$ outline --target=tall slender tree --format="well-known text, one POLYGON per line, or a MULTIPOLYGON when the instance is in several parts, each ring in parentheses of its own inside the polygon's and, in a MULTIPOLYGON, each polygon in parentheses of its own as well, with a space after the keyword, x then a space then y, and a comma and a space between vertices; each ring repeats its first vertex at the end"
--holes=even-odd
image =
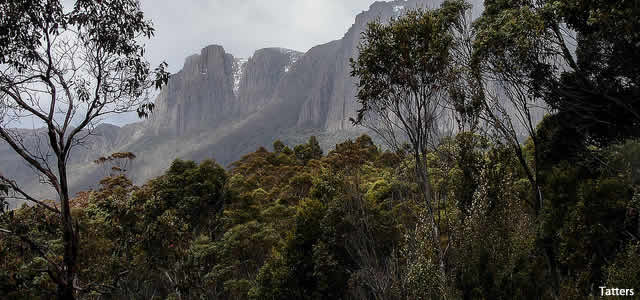
MULTIPOLYGON (((47 272, 57 285, 57 296, 61 299, 74 299, 74 290, 80 289, 77 269, 79 235, 70 210, 68 163, 74 147, 83 143, 105 116, 135 111, 141 116, 147 116, 153 108, 150 90, 154 85, 157 89, 167 82, 169 75, 165 70, 165 62, 153 71, 144 57, 145 50, 141 40, 155 34, 151 22, 145 18, 137 0, 77 0, 72 7, 65 7, 60 0, 11 0, 0 2, 0 110, 0 137, 30 166, 35 169, 57 194, 59 205, 48 204, 30 195, 9 177, 0 176, 1 183, 10 187, 12 196, 31 202, 58 215, 61 219, 63 252, 61 264, 51 263, 47 272), (41 125, 42 129, 30 131, 16 128, 25 117, 41 125)), ((4 229, 2 234, 19 234, 4 229)))
MULTIPOLYGON (((451 68, 456 29, 463 27, 462 22, 469 5, 463 1, 445 1, 440 9, 429 11, 419 10, 411 11, 401 18, 392 18, 388 24, 384 24, 379 21, 370 23, 363 34, 357 59, 351 59, 352 75, 358 79, 358 88, 357 99, 361 106, 354 123, 364 125, 370 128, 383 138, 389 146, 399 150, 404 142, 408 142, 411 153, 415 161, 418 181, 427 209, 443 287, 447 279, 446 262, 446 254, 448 246, 441 245, 442 235, 437 220, 441 215, 438 210, 438 202, 433 193, 427 163, 427 157, 432 147, 437 143, 450 94, 456 72, 451 68)), ((445 289, 442 294, 446 297, 445 289)))

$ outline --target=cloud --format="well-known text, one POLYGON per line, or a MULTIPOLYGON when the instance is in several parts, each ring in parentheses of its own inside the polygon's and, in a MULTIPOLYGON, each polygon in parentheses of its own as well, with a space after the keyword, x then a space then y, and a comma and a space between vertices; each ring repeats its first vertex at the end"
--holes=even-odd
POLYGON ((164 61, 168 62, 172 73, 180 70, 186 57, 211 44, 218 44, 224 46, 226 51, 237 57, 249 57, 255 50, 267 47, 283 47, 305 52, 313 46, 341 38, 353 23, 357 14, 366 9, 374 0, 217 0, 196 0, 186 1, 164 0, 141 0, 142 8, 146 16, 154 22, 157 35, 151 40, 146 42, 149 59, 154 65, 164 61))

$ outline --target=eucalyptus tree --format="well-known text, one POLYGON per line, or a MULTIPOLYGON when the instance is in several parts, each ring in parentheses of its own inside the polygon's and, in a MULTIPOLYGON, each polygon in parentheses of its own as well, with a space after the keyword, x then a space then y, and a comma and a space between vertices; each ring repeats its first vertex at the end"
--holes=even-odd
POLYGON ((640 24, 637 20, 640 8, 636 1, 624 1, 494 0, 485 2, 485 11, 475 23, 474 62, 486 86, 487 118, 502 136, 513 145, 530 182, 534 186, 536 201, 533 205, 537 213, 543 207, 543 201, 539 181, 539 139, 536 132, 535 106, 548 106, 564 120, 563 125, 580 133, 582 142, 601 146, 627 138, 640 136, 638 128, 640 121, 640 69, 635 61, 640 60, 640 24), (531 166, 526 162, 520 148, 521 137, 516 129, 519 125, 526 130, 519 132, 530 136, 534 149, 534 160, 531 166), (509 117, 507 106, 515 108, 509 117))
MULTIPOLYGON (((570 161, 580 159, 580 152, 589 153, 587 146, 594 145, 600 147, 619 142, 627 138, 640 136, 640 68, 636 62, 640 59, 640 24, 637 17, 640 13, 640 7, 636 1, 491 0, 485 2, 485 11, 475 23, 474 61, 483 81, 497 81, 501 89, 497 94, 487 90, 487 115, 496 128, 513 147, 530 182, 536 201, 532 205, 538 216, 554 204, 544 200, 541 153, 542 137, 531 117, 531 103, 535 101, 551 108, 554 113, 555 126, 576 136, 566 136, 564 151, 560 156, 570 161), (533 146, 533 161, 527 160, 522 152, 520 143, 513 129, 514 118, 507 118, 498 100, 505 100, 517 107, 521 122, 525 125, 533 146)), ((553 281, 552 285, 557 296, 560 287, 561 275, 551 245, 556 238, 554 233, 541 237, 553 281)))
POLYGON ((533 0, 523 1, 504 0, 500 1, 487 1, 485 11, 476 24, 478 35, 476 46, 478 54, 493 66, 493 72, 503 76, 519 74, 519 85, 524 86, 530 94, 541 98, 560 113, 574 127, 596 144, 614 142, 629 136, 638 136, 637 124, 640 120, 640 108, 638 101, 640 78, 640 68, 636 62, 640 59, 640 23, 637 19, 640 7, 636 1, 583 1, 533 0))
MULTIPOLYGON (((154 30, 150 21, 145 18, 137 0, 77 0, 71 7, 58 0, 11 0, 0 2, 0 137, 21 158, 41 176, 57 193, 59 205, 45 202, 30 195, 8 176, 0 175, 1 184, 10 188, 10 196, 25 200, 52 212, 60 217, 63 249, 61 262, 52 261, 46 271, 57 286, 57 296, 61 299, 73 299, 76 290, 83 290, 82 279, 77 277, 78 246, 79 230, 71 215, 69 190, 68 163, 74 147, 86 142, 94 127, 109 115, 135 111, 143 118, 153 110, 150 88, 159 88, 167 82, 169 75, 165 70, 165 62, 153 70, 144 57, 145 50, 142 40, 153 36, 154 30), (26 117, 43 128, 33 131, 16 128, 26 117), (35 142, 26 142, 28 135, 36 135, 35 142)), ((5 228, 2 234, 21 234, 5 228)))
POLYGON ((433 193, 427 166, 427 157, 432 146, 436 144, 442 128, 439 128, 447 112, 448 103, 452 93, 458 93, 458 89, 452 83, 457 81, 453 57, 457 43, 457 31, 464 26, 465 15, 470 6, 463 1, 445 1, 440 9, 428 11, 420 10, 411 11, 401 18, 392 18, 388 24, 377 21, 369 24, 363 33, 358 57, 351 60, 352 76, 358 79, 357 101, 361 105, 354 123, 367 126, 377 133, 391 147, 399 151, 407 141, 410 148, 410 152, 416 164, 416 172, 421 192, 427 207, 433 241, 437 254, 441 279, 444 283, 447 277, 446 264, 446 253, 449 247, 441 245, 442 237, 441 229, 437 225, 436 218, 440 218, 438 204, 433 193))

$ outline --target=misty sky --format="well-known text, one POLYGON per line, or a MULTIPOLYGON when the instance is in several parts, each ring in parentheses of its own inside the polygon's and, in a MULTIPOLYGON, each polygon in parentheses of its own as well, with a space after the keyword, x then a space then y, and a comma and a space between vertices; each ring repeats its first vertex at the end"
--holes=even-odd
POLYGON ((157 32, 155 37, 147 43, 147 53, 152 64, 156 65, 163 60, 167 61, 172 72, 180 70, 186 57, 200 51, 205 45, 218 44, 224 46, 225 50, 237 57, 249 57, 255 50, 267 47, 283 47, 305 52, 313 46, 341 38, 354 21, 357 14, 367 9, 375 0, 185 0, 181 1, 171 0, 141 0, 143 11, 154 23, 157 32))

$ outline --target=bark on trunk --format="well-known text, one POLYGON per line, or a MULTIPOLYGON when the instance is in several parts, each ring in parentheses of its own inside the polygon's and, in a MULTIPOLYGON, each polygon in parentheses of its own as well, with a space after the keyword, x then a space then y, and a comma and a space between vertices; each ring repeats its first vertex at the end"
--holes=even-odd
POLYGON ((442 285, 442 299, 447 299, 446 291, 447 277, 444 253, 442 249, 441 242, 440 231, 436 223, 435 214, 437 211, 437 207, 434 207, 431 197, 431 188, 428 173, 426 169, 426 164, 418 153, 415 153, 416 165, 416 170, 421 181, 421 185, 424 199, 428 209, 434 241, 434 246, 436 250, 438 258, 438 266, 440 274, 440 281, 442 285))
POLYGON ((62 270, 61 278, 62 284, 59 285, 58 290, 58 295, 59 299, 74 299, 74 291, 73 282, 75 278, 77 255, 77 238, 73 223, 73 219, 70 212, 70 202, 66 169, 66 165, 63 158, 58 158, 58 168, 60 184, 59 193, 61 207, 63 234, 63 248, 64 246, 63 262, 64 270, 62 270))
POLYGON ((72 284, 70 283, 68 284, 62 285, 58 285, 57 294, 57 299, 61 300, 74 299, 73 288, 72 284))

